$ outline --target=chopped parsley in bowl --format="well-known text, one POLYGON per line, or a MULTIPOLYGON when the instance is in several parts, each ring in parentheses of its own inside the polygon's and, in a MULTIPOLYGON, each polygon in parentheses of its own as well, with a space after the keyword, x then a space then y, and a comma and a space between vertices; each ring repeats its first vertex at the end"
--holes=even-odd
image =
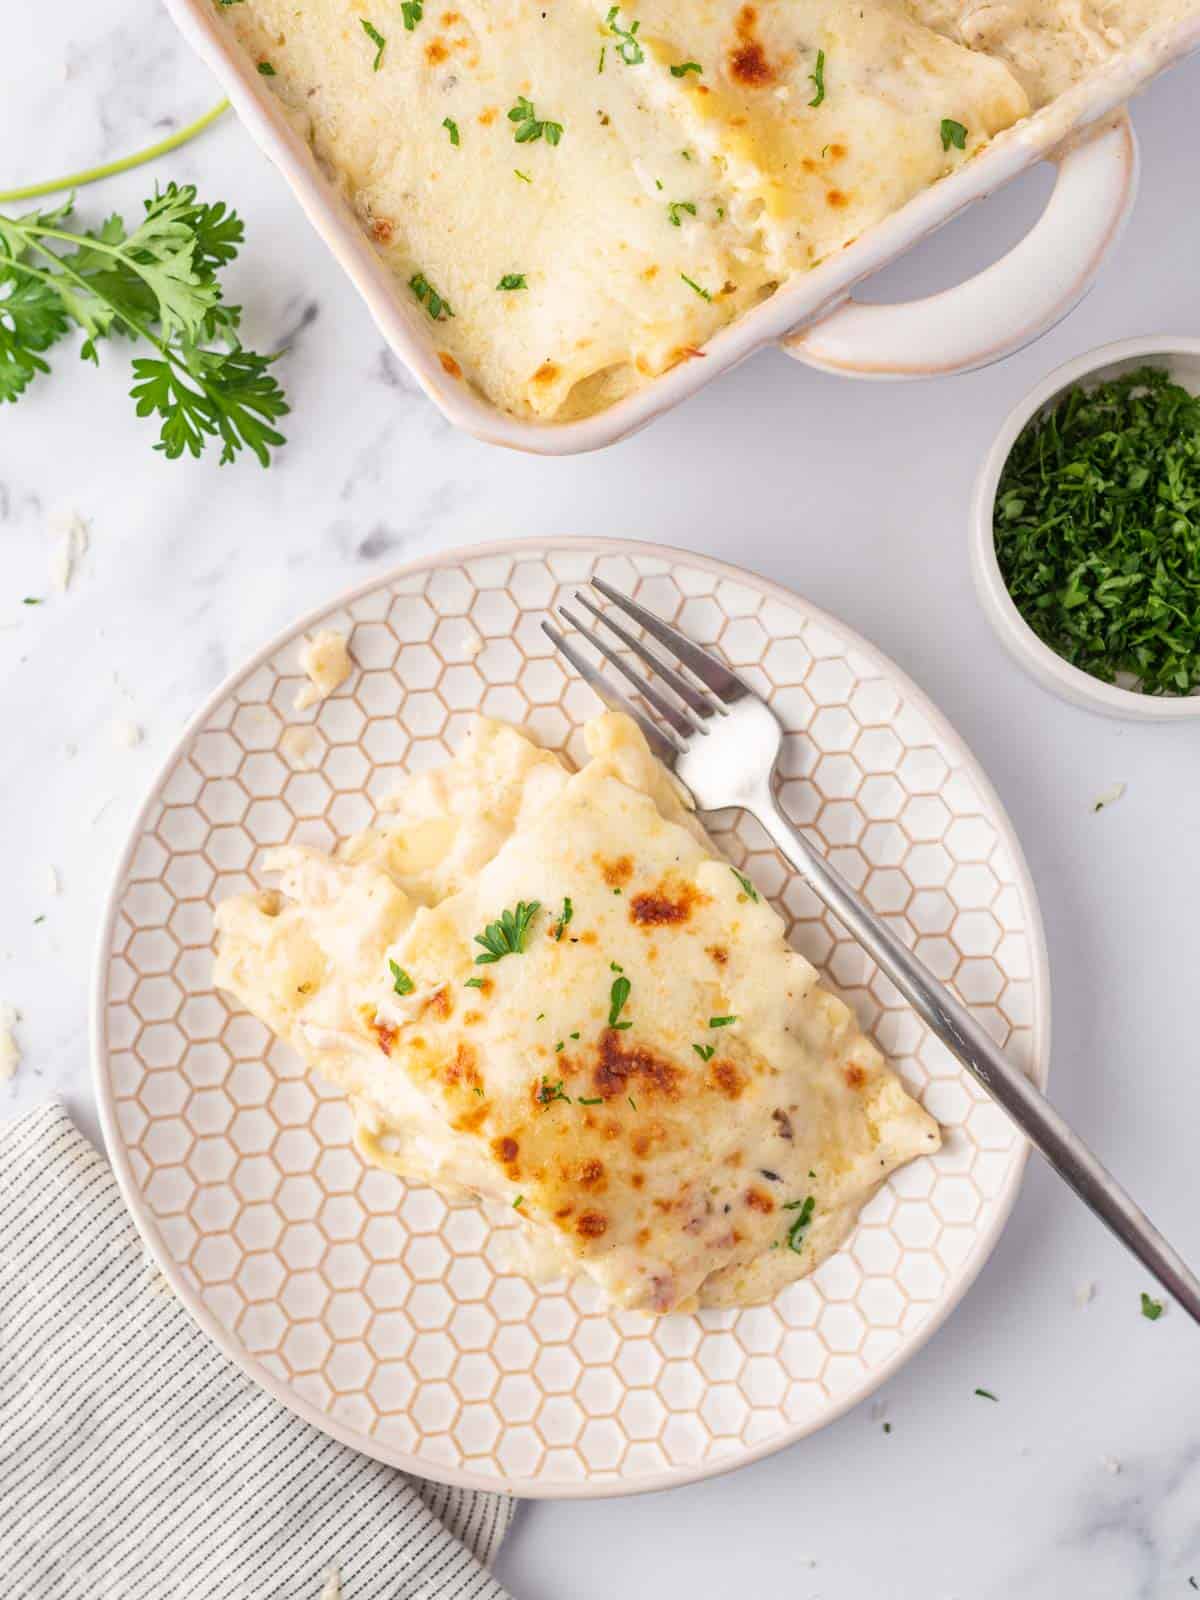
POLYGON ((1049 377, 1010 416, 979 477, 974 503, 973 566, 978 594, 1004 645, 1043 685, 1089 709, 1155 720, 1200 716, 1200 340, 1132 340, 1082 357, 1049 377))

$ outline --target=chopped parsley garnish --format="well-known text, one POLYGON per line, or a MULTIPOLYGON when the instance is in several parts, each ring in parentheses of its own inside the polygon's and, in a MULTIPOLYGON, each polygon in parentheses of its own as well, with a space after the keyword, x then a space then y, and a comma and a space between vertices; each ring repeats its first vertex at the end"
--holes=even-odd
POLYGON ((401 997, 410 994, 415 990, 415 985, 409 974, 394 961, 389 959, 389 966, 393 980, 394 992, 401 997))
POLYGON ((1017 609, 1040 639, 1070 664, 1108 683, 1127 673, 1144 694, 1186 694, 1200 683, 1200 401, 1159 368, 1144 367, 1089 389, 1075 386, 1023 431, 1003 467, 993 515, 995 549, 1002 576, 1017 609))
POLYGON ((617 53, 626 65, 641 65, 645 59, 644 53, 636 37, 640 24, 636 19, 628 29, 621 27, 617 21, 620 7, 614 4, 606 15, 606 24, 610 31, 621 40, 617 47, 617 53))
MULTIPOLYGON (((535 1097, 541 1105, 548 1105, 558 1100, 571 1103, 570 1097, 565 1093, 563 1079, 559 1080, 555 1083, 551 1084, 547 1078, 543 1076, 535 1097)), ((560 1042, 558 1049, 563 1048, 560 1042)))
POLYGON ((604 73, 607 45, 602 45, 600 50, 598 67, 597 71, 597 75, 604 73))
POLYGON ((532 184, 532 179, 527 173, 523 172, 519 169, 513 169, 515 175, 522 181, 528 184, 532 184))
POLYGON ((677 228, 681 226, 680 212, 686 212, 694 217, 696 213, 696 207, 694 203, 687 201, 678 201, 669 203, 667 209, 670 223, 677 228))
POLYGON ((446 129, 448 133, 451 145, 455 147, 459 147, 461 142, 459 128, 457 122, 448 116, 442 121, 442 127, 446 129))
POLYGON ((563 126, 558 123, 537 118, 533 103, 522 95, 508 113, 508 119, 517 125, 514 134, 515 141, 520 145, 543 138, 550 145, 557 146, 563 135, 563 126))
POLYGON ((522 290, 527 288, 526 276, 524 273, 518 274, 510 273, 503 276, 498 282, 496 288, 501 291, 507 291, 522 290))
POLYGON ((406 31, 413 31, 418 23, 423 20, 423 0, 402 0, 401 10, 403 22, 406 31))
POLYGON ((361 25, 368 38, 376 47, 376 51, 373 61, 372 70, 377 72, 380 68, 386 44, 386 38, 365 18, 360 18, 361 25))
POLYGON ((808 75, 814 86, 815 93, 813 99, 808 102, 810 107, 817 107, 825 100, 825 83, 824 79, 825 55, 824 49, 819 49, 817 53, 816 65, 814 71, 808 75))
POLYGON ((614 1029, 628 1029, 631 1025, 630 1021, 618 1021, 620 1015, 628 1001, 631 991, 630 979, 622 975, 614 980, 610 993, 610 1007, 608 1026, 614 1029))
POLYGON ((516 1197, 513 1202, 513 1208, 520 1208, 524 1199, 523 1194, 516 1197))
POLYGON ((1155 1322, 1163 1315, 1164 1307, 1163 1303, 1154 1299, 1145 1292, 1141 1293, 1141 1311, 1144 1318, 1155 1322))
POLYGON ((571 922, 573 917, 573 904, 570 897, 564 896, 563 908, 553 930, 553 938, 560 943, 566 928, 571 922))
POLYGON ((708 1023, 709 1028, 714 1029, 727 1027, 737 1022, 740 1018, 735 1014, 730 1015, 710 1017, 708 1023))
POLYGON ((565 1047, 565 1042, 560 1040, 554 1047, 555 1053, 561 1052, 565 1047))
POLYGON ((541 905, 536 901, 527 903, 522 901, 512 910, 504 910, 498 920, 487 925, 483 933, 475 936, 475 942, 483 947, 485 953, 475 957, 475 965, 495 963, 507 955, 523 953, 531 921, 541 905))
POLYGON ((698 1044, 693 1043, 692 1047, 694 1051, 703 1061, 708 1062, 715 1053, 715 1046, 698 1044))
POLYGON ((613 960, 610 964, 610 970, 616 973, 622 973, 624 970, 622 966, 613 960))
POLYGON ((811 1222, 815 1206, 815 1198, 809 1194, 803 1201, 796 1201, 786 1204, 782 1209, 789 1210, 798 1210, 798 1214, 788 1230, 786 1240, 788 1247, 795 1253, 802 1253, 804 1236, 811 1222))
POLYGON ((535 1020, 538 1021, 544 1020, 545 1016, 544 1012, 538 1014, 535 1020))
POLYGON ((483 989, 487 980, 484 978, 476 976, 467 980, 464 986, 479 989, 483 989))
POLYGON ((628 1102, 635 1112, 638 1110, 636 1102, 631 1095, 627 1096, 628 1102))
POLYGON ((731 867, 731 871, 737 880, 742 890, 752 901, 757 903, 760 897, 752 882, 748 877, 731 867))
POLYGON ((476 1086, 473 1091, 477 1097, 484 1098, 484 1090, 480 1087, 476 1086))
POLYGON ((454 317, 454 313, 450 305, 434 288, 424 274, 417 272, 409 279, 409 286, 417 299, 426 309, 431 319, 436 321, 454 317))
POLYGON ((615 887, 613 891, 614 896, 619 896, 623 893, 620 887, 615 887))
POLYGON ((975 1388, 975 1395, 998 1403, 998 1397, 992 1392, 983 1388, 975 1388))
POLYGON ((696 282, 685 274, 679 273, 682 280, 696 293, 706 301, 711 302, 712 298, 711 293, 704 289, 696 282))
POLYGON ((257 70, 259 74, 265 77, 274 77, 276 74, 275 69, 271 63, 265 59, 257 63, 257 70))
POLYGON ((577 1103, 581 1105, 589 1106, 603 1103, 603 1096, 595 1097, 579 1097, 577 1103))
POLYGON ((692 71, 701 76, 703 70, 700 64, 694 61, 688 61, 683 63, 672 65, 670 69, 671 75, 680 80, 692 71))
POLYGON ((581 1036, 579 1031, 573 1031, 569 1036, 572 1040, 577 1041, 579 1040, 581 1036))
POLYGON ((943 150, 948 152, 952 146, 960 150, 965 150, 967 131, 965 126, 953 119, 943 117, 940 127, 941 140, 943 150))

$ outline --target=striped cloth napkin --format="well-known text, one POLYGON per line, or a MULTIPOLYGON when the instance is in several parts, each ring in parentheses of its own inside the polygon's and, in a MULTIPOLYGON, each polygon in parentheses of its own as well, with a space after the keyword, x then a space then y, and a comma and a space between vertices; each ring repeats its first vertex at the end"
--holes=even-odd
POLYGON ((107 1163, 74 1128, 63 1106, 51 1103, 0 1129, 0 1566, 4 1592, 28 1600, 379 1600, 505 1600, 505 1592, 488 1570, 512 1519, 514 1502, 504 1495, 457 1490, 413 1480, 332 1440, 287 1411, 230 1364, 195 1324, 149 1261, 107 1163))

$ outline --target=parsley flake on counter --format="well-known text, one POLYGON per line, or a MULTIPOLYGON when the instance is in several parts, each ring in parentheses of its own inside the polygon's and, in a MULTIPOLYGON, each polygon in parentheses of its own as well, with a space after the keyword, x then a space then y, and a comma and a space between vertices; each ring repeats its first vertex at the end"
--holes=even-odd
POLYGON ((882 1423, 882 1431, 886 1434, 890 1434, 892 1430, 892 1425, 888 1420, 882 1423))
POLYGON ((27 606, 36 606, 42 604, 43 602, 40 597, 28 597, 28 596, 23 599, 22 603, 27 606))
POLYGON ((731 867, 731 871, 737 880, 743 892, 755 903, 759 902, 759 895, 751 880, 736 869, 731 867))
POLYGON ((434 288, 424 274, 417 272, 409 279, 409 286, 418 301, 424 306, 431 319, 436 321, 454 317, 454 313, 450 305, 434 288))
POLYGON ((276 76, 276 71, 270 61, 262 60, 257 63, 257 70, 259 74, 265 77, 272 77, 276 76))
POLYGON ((696 207, 694 203, 686 201, 676 201, 668 204, 667 210, 670 223, 677 228, 681 226, 680 212, 686 212, 696 217, 696 207))
POLYGON ((415 985, 410 975, 393 960, 389 960, 389 966, 393 980, 394 992, 400 996, 406 996, 415 991, 415 985))
MULTIPOLYGON (((512 273, 503 275, 496 285, 498 291, 509 291, 522 290, 527 288, 526 274, 519 274, 512 273)), ((561 938, 561 934, 556 934, 555 938, 561 938)))
POLYGON ((998 1403, 998 1396, 989 1390, 977 1387, 974 1391, 975 1395, 986 1399, 990 1401, 998 1403))
POLYGON ((457 122, 448 116, 443 121, 441 125, 447 130, 451 145, 455 147, 459 147, 461 142, 459 128, 457 122))
POLYGON ((825 98, 825 83, 824 79, 825 59, 825 53, 823 49, 818 49, 814 71, 808 75, 810 80, 814 85, 814 98, 808 102, 809 106, 814 108, 820 106, 825 98))
POLYGON ((562 124, 537 118, 533 102, 521 95, 508 113, 508 120, 517 124, 514 134, 515 141, 519 144, 529 143, 542 138, 550 145, 558 146, 564 131, 562 124))
POLYGON ((632 1025, 629 1021, 619 1021, 621 1013, 628 1001, 631 991, 631 982, 626 976, 620 976, 614 980, 610 992, 610 1007, 608 1026, 614 1029, 627 1029, 632 1025))
POLYGON ((507 909, 502 912, 499 919, 487 925, 483 933, 475 936, 474 942, 482 946, 485 953, 475 957, 475 964, 479 965, 495 963, 509 954, 523 954, 531 920, 540 908, 540 903, 536 901, 527 903, 521 900, 514 909, 507 909))
POLYGON ((1095 799, 1091 806, 1092 812, 1097 813, 1120 800, 1125 795, 1127 785, 1120 781, 1095 799))
POLYGON ((680 80, 692 71, 701 76, 703 70, 700 64, 694 61, 688 61, 683 63, 672 65, 670 69, 671 75, 680 80))
POLYGON ((423 0, 402 0, 401 9, 403 24, 406 31, 414 31, 417 24, 423 20, 423 0))
POLYGON ((41 914, 33 919, 33 923, 35 926, 44 923, 46 919, 45 914, 41 914))
POLYGON ((693 1043, 692 1047, 694 1051, 700 1058, 703 1062, 708 1062, 715 1053, 715 1046, 698 1044, 693 1043))
POLYGON ((363 30, 372 44, 376 45, 376 51, 372 65, 372 71, 379 72, 386 44, 386 38, 365 18, 360 18, 360 23, 363 30))
POLYGON ((1147 1293, 1143 1291, 1141 1295, 1141 1312, 1143 1317, 1151 1321, 1157 1321, 1163 1314, 1165 1308, 1162 1302, 1154 1299, 1147 1293))
POLYGON ((644 62, 645 56, 640 44, 636 37, 641 24, 636 19, 628 29, 621 27, 617 21, 620 10, 619 6, 613 5, 606 16, 606 27, 621 40, 616 48, 621 60, 628 65, 638 65, 644 62))
POLYGON ((707 302, 711 302, 712 298, 711 293, 704 289, 696 282, 685 274, 679 273, 682 280, 697 294, 707 302))
POLYGON ((950 118, 942 118, 940 128, 941 139, 943 151, 948 152, 952 146, 960 150, 965 150, 967 130, 964 125, 950 118))
POLYGON ((1109 684, 1127 676, 1142 693, 1183 695, 1200 685, 1200 402, 1160 367, 1144 367, 1092 387, 1074 386, 1023 430, 1002 470, 993 516, 995 551, 1003 579, 1017 609, 1040 639, 1070 664, 1109 684))
POLYGON ((708 1023, 709 1029, 715 1029, 727 1027, 737 1022, 740 1018, 735 1014, 710 1017, 708 1023))
POLYGON ((782 1209, 789 1210, 798 1210, 798 1215, 789 1228, 786 1237, 787 1246, 795 1253, 802 1253, 804 1236, 811 1222, 815 1206, 815 1198, 809 1194, 803 1201, 788 1202, 782 1209))

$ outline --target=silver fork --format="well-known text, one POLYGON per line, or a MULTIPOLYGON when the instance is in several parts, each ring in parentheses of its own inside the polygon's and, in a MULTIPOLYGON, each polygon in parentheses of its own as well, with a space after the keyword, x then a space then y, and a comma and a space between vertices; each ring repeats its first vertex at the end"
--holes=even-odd
POLYGON ((1011 1063, 959 999, 937 980, 782 813, 774 796, 775 771, 783 735, 773 712, 729 667, 650 611, 597 578, 591 586, 675 658, 670 662, 579 590, 574 596, 580 607, 644 664, 651 676, 638 674, 604 636, 562 605, 558 612, 635 690, 656 716, 647 716, 619 690, 548 620, 541 625, 556 647, 606 704, 633 718, 657 756, 675 772, 703 812, 742 807, 758 820, 795 870, 867 952, 935 1034, 1005 1110, 1060 1175, 1196 1321, 1200 1323, 1200 1280, 1025 1074, 1011 1063))

